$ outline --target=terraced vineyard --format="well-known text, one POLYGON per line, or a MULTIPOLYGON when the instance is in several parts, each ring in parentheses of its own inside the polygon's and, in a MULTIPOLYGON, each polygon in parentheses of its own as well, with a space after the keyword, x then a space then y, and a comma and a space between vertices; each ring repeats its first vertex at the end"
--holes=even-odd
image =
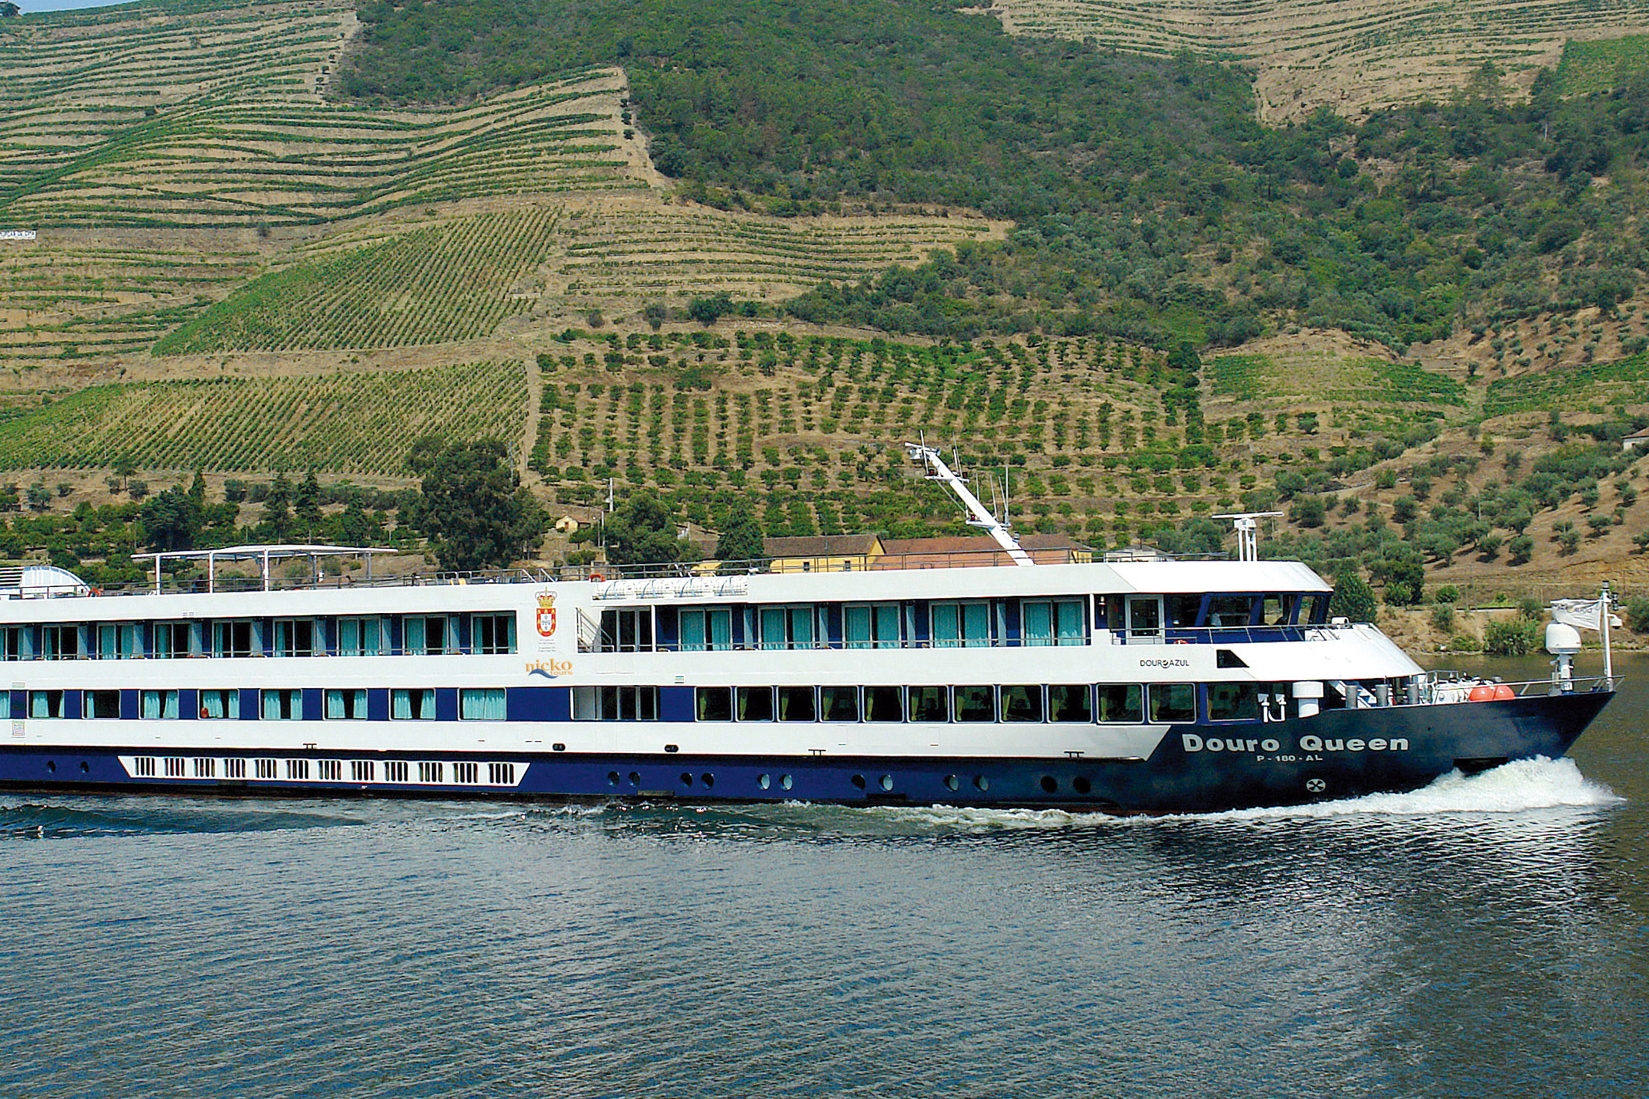
POLYGON ((127 464, 144 470, 266 471, 276 469, 402 475, 409 442, 420 433, 436 432, 454 440, 494 435, 512 444, 521 439, 526 425, 527 375, 519 362, 481 362, 410 371, 330 374, 317 377, 222 379, 92 387, 0 422, 0 469, 63 469, 110 468, 127 464))
POLYGON ((1351 115, 1397 102, 1441 96, 1462 85, 1470 73, 1489 61, 1514 74, 1530 74, 1537 66, 1556 67, 1566 40, 1612 38, 1649 31, 1649 3, 1644 0, 1465 0, 1420 4, 1394 0, 1290 0, 1264 4, 1246 0, 1167 0, 1161 4, 1127 0, 995 0, 991 8, 1012 32, 1095 41, 1103 47, 1170 55, 1181 50, 1252 65, 1260 71, 1257 87, 1261 117, 1274 120, 1302 115, 1323 106, 1351 115))

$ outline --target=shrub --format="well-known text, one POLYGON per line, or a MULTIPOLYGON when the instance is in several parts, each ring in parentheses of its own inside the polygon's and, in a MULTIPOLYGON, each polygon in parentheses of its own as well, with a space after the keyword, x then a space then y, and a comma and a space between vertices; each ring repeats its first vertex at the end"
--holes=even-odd
POLYGON ((1649 634, 1649 596, 1639 595, 1626 600, 1623 607, 1627 625, 1635 632, 1642 634, 1649 634))
POLYGON ((1459 598, 1459 590, 1453 585, 1444 585, 1435 592, 1433 598, 1437 604, 1452 604, 1457 602, 1459 598))
POLYGON ((1521 618, 1511 622, 1490 622, 1484 633, 1484 651, 1494 655, 1521 656, 1536 650, 1539 645, 1539 623, 1521 618))
POLYGON ((1446 645, 1451 651, 1465 653, 1481 652, 1483 645, 1474 637, 1466 633, 1452 636, 1446 645))
POLYGON ((1454 608, 1450 602, 1439 602, 1433 606, 1430 617, 1433 628, 1441 632, 1451 632, 1455 624, 1454 608))

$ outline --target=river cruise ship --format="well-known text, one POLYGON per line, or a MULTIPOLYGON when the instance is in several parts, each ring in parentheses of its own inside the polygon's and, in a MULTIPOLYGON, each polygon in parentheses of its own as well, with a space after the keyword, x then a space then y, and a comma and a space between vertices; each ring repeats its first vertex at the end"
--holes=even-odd
MULTIPOLYGON (((0 656, 8 673, 0 787, 33 790, 737 802, 794 800, 857 804, 935 804, 1157 813, 1281 805, 1420 787, 1453 769, 1478 770, 1516 759, 1561 756, 1613 695, 1613 681, 1575 677, 1568 646, 1551 680, 1509 685, 1440 677, 1425 671, 1373 625, 1330 618, 1330 586, 1302 563, 1253 560, 1251 519, 1240 560, 1034 563, 1001 528, 982 518, 1003 550, 948 567, 900 568, 898 560, 801 571, 684 567, 562 574, 370 578, 375 549, 271 545, 153 556, 155 582, 130 592, 95 592, 66 571, 35 565, 0 580, 0 656), (206 575, 184 586, 168 579, 165 565, 193 555, 206 575), (351 583, 323 576, 340 555, 367 562, 351 583), (256 560, 258 577, 232 581, 218 574, 225 560, 256 560), (297 582, 276 576, 290 558, 308 559, 314 574, 297 582)), ((917 455, 954 478, 931 450, 917 455)))

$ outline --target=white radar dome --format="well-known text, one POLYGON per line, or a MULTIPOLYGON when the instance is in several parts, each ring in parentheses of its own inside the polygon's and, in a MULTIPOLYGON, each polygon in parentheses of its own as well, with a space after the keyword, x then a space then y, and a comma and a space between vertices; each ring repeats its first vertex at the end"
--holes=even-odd
POLYGON ((1577 628, 1563 623, 1553 622, 1547 625, 1545 632, 1545 650, 1554 656, 1575 655, 1581 651, 1581 638, 1577 628))

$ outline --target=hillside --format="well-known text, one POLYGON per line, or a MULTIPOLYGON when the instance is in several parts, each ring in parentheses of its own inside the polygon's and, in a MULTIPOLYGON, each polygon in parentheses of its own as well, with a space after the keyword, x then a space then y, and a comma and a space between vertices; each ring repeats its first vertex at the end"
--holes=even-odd
POLYGON ((1641 0, 1525 0, 1515 3, 1463 0, 1438 5, 1394 0, 1291 0, 1264 5, 1228 0, 1185 0, 1152 4, 1115 0, 995 0, 986 9, 1015 34, 1052 36, 1092 42, 1100 47, 1167 56, 1184 51, 1253 68, 1259 117, 1273 123, 1303 118, 1320 108, 1355 117, 1398 104, 1425 99, 1446 99, 1487 63, 1496 66, 1511 87, 1526 92, 1540 68, 1556 69, 1568 42, 1607 41, 1649 31, 1649 4, 1641 0))
POLYGON ((1244 72, 1186 57, 1133 56, 1005 34, 994 19, 905 1, 813 0, 806 6, 483 0, 464 6, 166 2, 0 23, 0 63, 33 97, 1 106, 0 219, 39 237, 0 243, 0 464, 0 508, 29 506, 1 533, 7 546, 118 572, 145 492, 206 472, 214 493, 240 485, 217 537, 252 537, 269 475, 321 474, 336 508, 353 499, 394 529, 413 437, 498 435, 545 503, 584 515, 606 488, 659 491, 689 520, 714 529, 737 497, 754 500, 768 533, 955 530, 955 503, 907 469, 896 443, 926 434, 979 474, 1007 466, 1019 528, 1068 533, 1102 547, 1148 541, 1191 553, 1220 545, 1217 511, 1282 508, 1269 551, 1366 572, 1398 603, 1450 581, 1476 598, 1584 587, 1604 575, 1644 588, 1644 463, 1622 455, 1618 437, 1649 422, 1643 205, 1649 74, 1619 42, 1573 43, 1524 105, 1482 74, 1456 102, 1271 128, 1257 123, 1255 90, 1244 72))

